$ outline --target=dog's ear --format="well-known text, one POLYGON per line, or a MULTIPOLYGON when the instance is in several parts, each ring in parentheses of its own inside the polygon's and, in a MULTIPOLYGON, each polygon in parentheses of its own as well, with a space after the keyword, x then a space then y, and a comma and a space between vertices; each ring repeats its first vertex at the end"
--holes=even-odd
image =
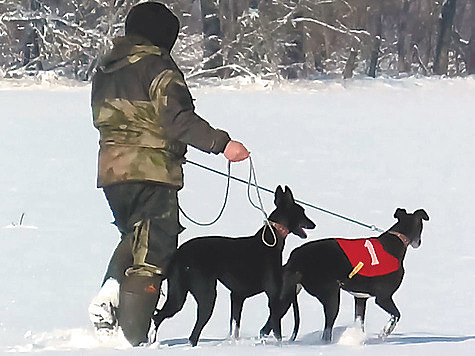
POLYGON ((400 219, 403 215, 407 215, 407 213, 405 209, 399 208, 397 209, 396 210, 394 214, 394 218, 400 219))
POLYGON ((294 199, 293 194, 291 190, 288 186, 285 186, 285 193, 286 197, 290 202, 294 202, 294 199))
POLYGON ((282 202, 284 198, 284 192, 281 186, 280 185, 276 188, 275 195, 274 204, 277 206, 279 206, 282 202))
POLYGON ((427 213, 422 209, 418 209, 418 210, 414 212, 414 215, 418 216, 424 220, 427 221, 429 221, 429 217, 427 213))

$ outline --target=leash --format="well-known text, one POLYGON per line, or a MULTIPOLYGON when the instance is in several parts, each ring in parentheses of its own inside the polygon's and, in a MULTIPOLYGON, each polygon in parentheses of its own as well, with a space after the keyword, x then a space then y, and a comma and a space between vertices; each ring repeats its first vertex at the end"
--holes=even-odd
MULTIPOLYGON (((251 157, 249 157, 250 166, 249 171, 249 179, 247 183, 248 186, 247 190, 248 200, 253 207, 261 211, 264 217, 264 221, 265 225, 263 230, 261 239, 265 245, 271 248, 277 245, 277 236, 272 228, 272 224, 268 219, 267 215, 264 209, 261 197, 259 190, 259 186, 257 182, 257 178, 251 157), (269 227, 272 233, 274 240, 272 243, 268 243, 265 239, 265 232, 267 227, 269 227), (252 200, 251 195, 251 186, 255 186, 259 205, 255 204, 252 200), (253 179, 255 183, 251 183, 253 179)), ((210 222, 200 222, 192 218, 179 206, 179 210, 187 220, 199 226, 210 226, 217 222, 221 218, 228 200, 230 183, 230 178, 237 179, 231 175, 231 161, 228 161, 227 170, 227 175, 220 172, 194 162, 186 160, 187 162, 201 167, 227 177, 227 181, 225 195, 223 203, 217 217, 210 222)))
POLYGON ((261 211, 264 217, 264 226, 261 238, 262 241, 266 246, 271 248, 277 246, 277 237, 275 233, 274 229, 272 229, 272 223, 268 219, 267 215, 264 209, 261 197, 259 191, 260 187, 257 182, 257 178, 251 156, 249 156, 249 178, 247 191, 248 199, 252 206, 257 209, 261 211), (259 202, 259 206, 253 203, 251 198, 250 191, 251 183, 256 189, 256 193, 259 202), (265 232, 268 226, 273 236, 273 242, 269 244, 265 239, 265 232), (254 179, 254 184, 252 184, 252 176, 254 179))
MULTIPOLYGON (((199 222, 193 219, 186 214, 181 207, 182 206, 179 206, 179 210, 183 215, 183 216, 191 222, 199 226, 210 226, 217 222, 219 220, 223 213, 228 199, 230 183, 230 179, 232 178, 231 173, 231 161, 228 161, 227 170, 228 172, 225 176, 227 177, 227 181, 225 195, 223 203, 221 208, 220 211, 215 219, 210 222, 205 223, 203 222, 199 222)), ((221 175, 225 175, 223 173, 219 172, 221 175)), ((191 162, 189 161, 187 160, 187 162, 191 162)))
MULTIPOLYGON (((226 200, 229 189, 229 182, 231 179, 239 182, 248 185, 248 198, 252 205, 256 208, 262 211, 264 215, 267 222, 267 216, 262 206, 262 202, 260 198, 259 190, 274 194, 274 191, 268 188, 261 186, 257 184, 257 180, 255 176, 255 171, 252 162, 251 158, 249 156, 250 162, 250 177, 248 181, 234 176, 230 174, 230 168, 228 168, 228 175, 222 172, 214 169, 193 161, 186 159, 186 163, 190 164, 219 175, 227 177, 228 181, 228 184, 226 192, 226 200), (250 186, 254 186, 261 204, 261 207, 257 207, 250 198, 250 186), (252 182, 251 175, 254 171, 254 183, 252 182)), ((301 200, 295 199, 295 202, 341 219, 361 226, 369 229, 373 231, 383 232, 385 231, 379 228, 374 225, 370 225, 357 220, 342 215, 306 202, 301 200)), ((226 203, 225 199, 222 210, 223 210, 226 203)), ((217 221, 216 218, 213 223, 217 221)), ((180 208, 180 211, 184 212, 180 208)), ((228 166, 230 164, 228 161, 228 166)), ((218 218, 219 220, 220 214, 218 218)))

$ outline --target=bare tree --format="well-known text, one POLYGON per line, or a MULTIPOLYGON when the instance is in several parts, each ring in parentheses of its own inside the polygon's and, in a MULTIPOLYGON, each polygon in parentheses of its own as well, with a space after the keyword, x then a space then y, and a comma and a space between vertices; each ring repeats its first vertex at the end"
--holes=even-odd
POLYGON ((223 64, 223 57, 221 47, 222 42, 221 25, 219 17, 219 5, 217 0, 201 0, 201 9, 203 29, 203 37, 204 35, 203 43, 204 61, 203 67, 206 69, 221 67, 223 64))
POLYGON ((368 76, 375 78, 376 76, 376 71, 378 63, 379 56, 381 43, 382 39, 382 17, 381 12, 379 8, 375 8, 373 18, 373 44, 370 58, 370 62, 368 72, 368 76))
POLYGON ((397 45, 398 61, 398 71, 401 73, 405 72, 409 72, 410 66, 407 60, 407 48, 408 42, 407 23, 409 15, 409 10, 410 0, 403 0, 402 7, 399 18, 398 37, 397 45))
POLYGON ((354 69, 355 69, 355 64, 357 56, 357 52, 355 49, 351 48, 349 56, 347 61, 346 62, 343 74, 343 79, 348 79, 352 78, 354 69))
POLYGON ((447 74, 449 61, 449 48, 451 43, 453 24, 454 19, 455 15, 456 5, 456 0, 445 0, 442 6, 441 14, 439 24, 439 31, 437 44, 434 62, 434 72, 439 75, 447 74))

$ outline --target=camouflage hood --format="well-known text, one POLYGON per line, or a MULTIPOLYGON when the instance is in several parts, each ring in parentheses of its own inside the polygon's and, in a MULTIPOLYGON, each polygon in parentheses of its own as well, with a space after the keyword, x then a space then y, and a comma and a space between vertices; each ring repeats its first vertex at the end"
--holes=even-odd
POLYGON ((149 54, 162 55, 166 50, 153 45, 151 42, 138 36, 126 36, 115 38, 113 42, 114 46, 110 52, 104 56, 99 66, 100 70, 105 73, 111 73, 137 62, 149 54))

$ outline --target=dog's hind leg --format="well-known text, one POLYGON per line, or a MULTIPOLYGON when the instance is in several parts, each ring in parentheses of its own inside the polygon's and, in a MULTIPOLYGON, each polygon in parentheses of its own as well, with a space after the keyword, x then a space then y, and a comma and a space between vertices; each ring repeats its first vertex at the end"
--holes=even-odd
POLYGON ((216 289, 216 285, 217 281, 215 280, 208 282, 200 278, 200 282, 204 284, 196 288, 191 291, 197 303, 198 308, 197 315, 197 320, 190 336, 189 340, 192 346, 196 346, 200 335, 202 330, 209 320, 212 314, 214 307, 216 299, 217 294, 216 289))
MULTIPOLYGON (((279 307, 277 313, 278 318, 280 321, 287 312, 294 301, 296 301, 297 294, 301 291, 302 287, 298 282, 298 274, 290 271, 284 271, 283 282, 281 293, 279 300, 279 307)), ((260 337, 264 337, 268 336, 273 329, 272 324, 271 318, 273 317, 272 312, 266 323, 260 331, 260 337)), ((296 305, 294 303, 294 314, 296 305)), ((298 304, 297 309, 298 311, 298 304)), ((295 313, 294 318, 295 320, 295 313)), ((298 325, 297 328, 298 331, 298 325)))
POLYGON ((393 300, 391 296, 384 298, 376 297, 376 304, 380 306, 384 310, 390 314, 391 316, 388 322, 383 329, 380 335, 383 338, 388 336, 395 329, 396 325, 400 318, 400 313, 393 300))
POLYGON ((332 338, 332 332, 335 321, 339 311, 340 297, 340 288, 338 283, 328 283, 323 286, 318 286, 318 289, 309 288, 304 283, 304 288, 312 295, 318 298, 322 304, 324 309, 325 319, 325 326, 322 337, 322 340, 327 343, 331 342, 332 338))
POLYGON ((234 337, 235 339, 239 339, 240 324, 243 305, 245 299, 246 298, 241 295, 235 294, 237 293, 232 292, 230 298, 231 296, 231 307, 230 330, 230 336, 233 336, 233 322, 235 327, 234 332, 234 337))
POLYGON ((155 326, 155 333, 152 341, 155 342, 156 341, 157 331, 159 327, 164 320, 173 316, 182 309, 185 302, 187 293, 187 289, 183 288, 180 283, 174 280, 168 279, 168 290, 167 297, 166 301, 161 310, 157 310, 157 312, 152 318, 154 322, 155 326))
POLYGON ((364 332, 364 327, 365 315, 367 298, 362 298, 354 296, 355 304, 355 322, 358 323, 362 331, 364 332))

